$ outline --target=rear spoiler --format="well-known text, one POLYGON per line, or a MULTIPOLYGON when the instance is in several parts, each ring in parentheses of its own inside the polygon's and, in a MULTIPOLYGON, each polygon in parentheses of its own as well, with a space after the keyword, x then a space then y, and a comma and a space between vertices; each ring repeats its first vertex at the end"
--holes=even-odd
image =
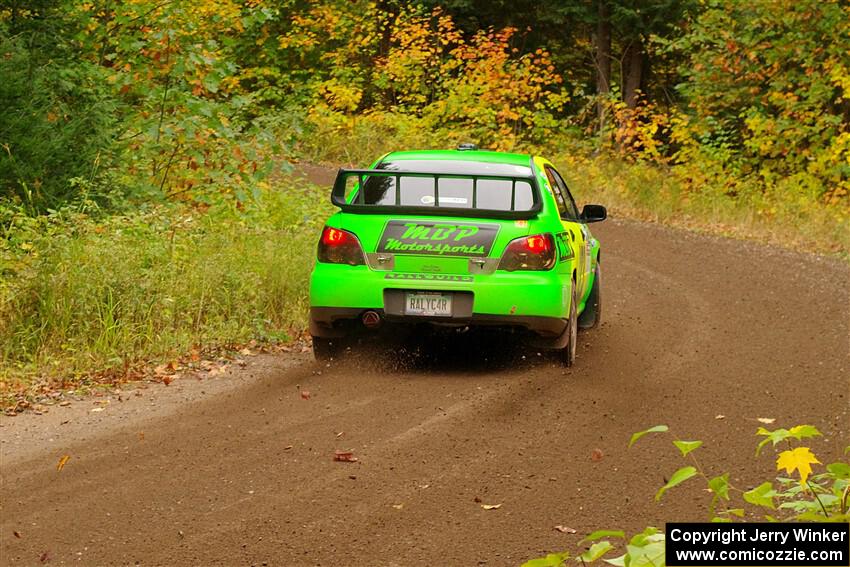
POLYGON ((333 188, 331 198, 332 203, 345 212, 372 214, 391 214, 396 213, 447 216, 473 216, 479 218, 514 219, 529 219, 537 216, 542 209, 542 201, 538 184, 534 175, 522 176, 495 174, 442 173, 413 171, 401 171, 374 169, 339 169, 333 188), (511 206, 510 210, 485 209, 476 207, 478 184, 479 180, 502 180, 511 182, 511 206), (430 178, 434 180, 434 206, 401 205, 400 177, 411 177, 430 178), (439 179, 471 179, 473 184, 472 199, 472 206, 468 208, 440 206, 439 197, 439 179), (395 205, 384 205, 366 204, 365 199, 365 192, 360 189, 364 186, 364 181, 372 176, 395 178, 395 205), (531 209, 515 210, 516 182, 529 183, 533 199, 531 209), (349 177, 358 177, 357 190, 348 201, 346 198, 346 182, 349 177))

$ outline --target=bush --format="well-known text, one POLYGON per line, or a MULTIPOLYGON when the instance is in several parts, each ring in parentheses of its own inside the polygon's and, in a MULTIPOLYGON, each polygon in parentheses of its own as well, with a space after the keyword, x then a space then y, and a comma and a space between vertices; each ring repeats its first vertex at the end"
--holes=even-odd
POLYGON ((678 88, 688 102, 689 122, 680 124, 673 135, 681 145, 675 157, 680 162, 691 162, 695 168, 709 161, 721 166, 718 180, 731 179, 730 189, 735 191, 734 182, 741 180, 783 193, 792 191, 792 198, 807 203, 824 203, 846 208, 850 194, 850 133, 847 128, 850 61, 845 43, 850 29, 850 6, 833 0, 756 0, 744 3, 722 0, 706 4, 706 9, 694 19, 692 30, 673 45, 690 56, 682 71, 686 79, 678 88))
MULTIPOLYGON (((823 472, 813 473, 813 468, 821 464, 810 448, 802 445, 802 440, 822 436, 821 432, 811 425, 799 425, 789 429, 781 428, 772 431, 760 426, 756 434, 762 438, 755 451, 756 458, 768 444, 785 447, 777 456, 775 469, 797 477, 774 474, 768 480, 749 490, 733 486, 728 472, 716 474, 698 460, 693 453, 704 443, 697 440, 683 440, 673 435, 672 443, 684 459, 691 463, 670 474, 669 479, 656 493, 655 500, 659 501, 667 491, 691 479, 702 479, 711 498, 707 508, 710 522, 761 521, 850 522, 850 464, 839 462, 828 464, 823 472)), ((591 545, 576 557, 583 565, 603 560, 608 564, 633 567, 663 567, 665 563, 665 535, 658 528, 648 527, 625 542, 625 532, 618 530, 600 530, 588 535, 579 543, 591 545), (625 546, 623 555, 610 559, 604 557, 619 546, 625 546)), ((570 557, 569 552, 555 553, 523 563, 523 567, 562 567, 570 557)), ((647 434, 671 434, 667 425, 659 425, 634 434, 629 443, 629 448, 647 434)), ((850 453, 850 445, 843 452, 850 453)))
POLYGON ((11 37, 0 19, 0 109, 0 196, 22 203, 32 215, 78 198, 105 197, 111 193, 104 174, 112 163, 116 101, 106 92, 104 69, 90 63, 57 59, 46 53, 23 44, 36 32, 11 37))

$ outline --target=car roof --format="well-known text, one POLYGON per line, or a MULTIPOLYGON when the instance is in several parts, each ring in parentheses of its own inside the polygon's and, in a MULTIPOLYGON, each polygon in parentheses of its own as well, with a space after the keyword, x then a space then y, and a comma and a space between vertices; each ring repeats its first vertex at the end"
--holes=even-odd
POLYGON ((531 155, 524 154, 479 150, 416 150, 414 151, 399 151, 389 153, 382 158, 380 162, 414 160, 434 160, 496 163, 531 167, 531 155))

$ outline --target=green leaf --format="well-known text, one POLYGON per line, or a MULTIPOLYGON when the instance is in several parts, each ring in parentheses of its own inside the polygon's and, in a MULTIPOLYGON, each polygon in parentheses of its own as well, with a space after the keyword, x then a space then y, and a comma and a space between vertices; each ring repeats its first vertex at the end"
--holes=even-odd
POLYGON ((792 427, 789 431, 789 435, 801 441, 804 438, 808 438, 822 435, 820 431, 816 428, 810 425, 797 425, 799 426, 792 427))
POLYGON ((832 463, 826 466, 826 470, 838 478, 846 479, 850 479, 850 465, 841 462, 832 463))
POLYGON ((627 545, 627 553, 629 557, 628 563, 629 567, 655 567, 664 564, 665 544, 660 540, 649 541, 644 545, 639 546, 631 545, 627 545))
POLYGON ((681 468, 675 472, 665 486, 662 487, 657 493, 655 497, 656 501, 660 500, 664 493, 671 488, 676 486, 687 480, 697 474, 697 468, 691 466, 681 468))
POLYGON ((776 430, 770 431, 762 427, 757 430, 757 435, 761 435, 767 437, 757 445, 756 456, 758 456, 761 450, 768 442, 772 442, 773 446, 786 439, 790 438, 794 438, 798 440, 805 438, 813 437, 822 435, 818 429, 810 425, 798 425, 789 430, 781 428, 776 430))
POLYGON ((820 506, 817 502, 802 500, 796 501, 784 502, 778 507, 781 509, 789 509, 799 513, 800 512, 808 511, 817 512, 820 510, 820 506))
POLYGON ((729 473, 724 473, 723 475, 717 476, 709 480, 708 485, 711 490, 719 497, 729 501, 729 473))
POLYGON ((630 447, 638 440, 642 437, 649 433, 668 432, 668 426, 664 425, 658 425, 640 432, 634 433, 631 438, 628 446, 630 447))
MULTIPOLYGON (((822 509, 820 504, 816 501, 798 500, 799 501, 784 502, 778 507, 781 509, 790 509, 802 514, 807 511, 817 514, 822 514, 822 509)), ((828 510, 832 504, 838 500, 837 497, 830 495, 833 500, 830 502, 826 501, 826 496, 822 495, 819 498, 822 503, 828 510)))
POLYGON ((770 482, 766 482, 743 494, 745 501, 752 504, 772 509, 776 509, 772 499, 776 494, 770 482))
POLYGON ((598 530, 593 532, 581 540, 579 543, 590 542, 603 538, 610 537, 625 538, 625 534, 624 531, 618 530, 598 530))
POLYGON ((629 540, 629 545, 638 547, 642 547, 654 541, 658 541, 663 540, 664 536, 658 529, 650 525, 649 527, 645 528, 643 532, 636 534, 629 540))
POLYGON ((618 557, 611 559, 604 559, 605 562, 616 567, 625 567, 626 563, 625 562, 628 555, 625 554, 618 557))
POLYGON ((560 567, 569 557, 569 553, 565 552, 563 553, 554 553, 542 558, 533 559, 523 563, 521 567, 560 567))
POLYGON ((762 440, 757 447, 756 452, 756 456, 758 456, 761 450, 767 443, 772 442, 774 446, 780 442, 788 438, 790 435, 789 431, 785 429, 778 429, 771 432, 763 427, 759 427, 756 434, 766 436, 766 439, 762 440))
POLYGON ((221 78, 217 74, 213 73, 208 73, 202 80, 203 84, 206 89, 212 93, 216 93, 218 90, 221 78))
POLYGON ((716 516, 711 519, 711 523, 731 523, 732 521, 731 519, 727 517, 716 516))
POLYGON ((609 541, 602 541, 594 544, 585 552, 579 556, 582 561, 589 563, 597 560, 614 547, 609 541))
POLYGON ((822 523, 827 522, 834 523, 838 522, 845 523, 850 522, 850 513, 841 514, 837 512, 827 517, 820 511, 815 512, 806 512, 799 514, 794 517, 797 520, 805 522, 820 522, 822 523))
POLYGON ((674 440, 673 443, 680 451, 683 457, 685 456, 702 445, 704 443, 701 441, 688 441, 674 440))

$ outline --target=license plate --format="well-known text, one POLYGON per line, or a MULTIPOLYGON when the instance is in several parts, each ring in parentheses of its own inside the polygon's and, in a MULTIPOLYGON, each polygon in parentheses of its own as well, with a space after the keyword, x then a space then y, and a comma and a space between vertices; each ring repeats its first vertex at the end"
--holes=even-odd
POLYGON ((452 294, 436 292, 405 292, 405 315, 449 317, 452 315, 452 294))

